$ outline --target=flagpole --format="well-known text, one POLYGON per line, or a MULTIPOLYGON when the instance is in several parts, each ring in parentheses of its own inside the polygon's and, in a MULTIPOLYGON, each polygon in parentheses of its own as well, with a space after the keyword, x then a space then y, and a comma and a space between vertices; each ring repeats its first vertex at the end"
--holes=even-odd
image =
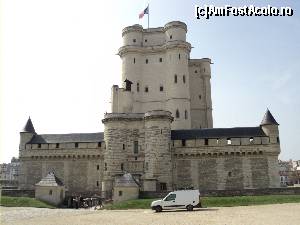
POLYGON ((148 5, 148 30, 149 28, 149 16, 150 16, 149 3, 148 5))

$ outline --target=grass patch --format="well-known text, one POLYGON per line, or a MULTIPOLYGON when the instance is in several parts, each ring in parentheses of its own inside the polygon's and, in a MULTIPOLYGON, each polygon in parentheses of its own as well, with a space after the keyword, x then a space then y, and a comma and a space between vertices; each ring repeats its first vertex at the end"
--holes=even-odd
POLYGON ((1 206, 10 207, 27 207, 46 208, 56 208, 53 206, 48 204, 41 201, 34 199, 36 198, 22 197, 17 197, 1 196, 0 199, 0 204, 1 206))
MULTIPOLYGON (((206 208, 207 207, 228 207, 241 206, 258 205, 271 204, 294 203, 300 203, 300 195, 267 195, 263 196, 245 196, 223 197, 202 197, 202 206, 206 208)), ((107 205, 106 204, 105 209, 110 209, 114 210, 119 209, 150 209, 151 202, 157 199, 139 199, 135 200, 130 200, 113 204, 107 205)))

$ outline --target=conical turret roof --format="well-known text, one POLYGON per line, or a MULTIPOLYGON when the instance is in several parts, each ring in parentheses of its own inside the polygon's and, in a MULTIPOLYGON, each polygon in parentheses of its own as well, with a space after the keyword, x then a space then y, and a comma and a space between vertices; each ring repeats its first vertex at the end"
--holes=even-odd
POLYGON ((263 120, 262 120, 260 125, 279 125, 269 110, 268 108, 263 118, 263 120))
POLYGON ((27 121, 25 126, 24 127, 21 132, 23 132, 36 133, 30 117, 29 117, 27 121))

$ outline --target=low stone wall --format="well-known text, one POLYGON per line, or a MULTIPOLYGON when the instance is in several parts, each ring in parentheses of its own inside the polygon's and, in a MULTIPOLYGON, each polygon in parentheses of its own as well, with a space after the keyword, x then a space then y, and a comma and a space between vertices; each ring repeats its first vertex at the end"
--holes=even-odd
MULTIPOLYGON (((249 196, 254 195, 252 196, 263 195, 300 195, 300 187, 290 187, 286 188, 274 188, 258 189, 254 189, 234 190, 213 190, 201 191, 201 196, 207 197, 216 196, 214 197, 240 196, 249 196)), ((162 198, 168 194, 168 192, 140 192, 139 198, 162 198)))
POLYGON ((33 197, 31 198, 35 197, 35 191, 33 190, 17 190, 7 189, 3 189, 1 190, 1 194, 2 196, 19 197, 33 197))

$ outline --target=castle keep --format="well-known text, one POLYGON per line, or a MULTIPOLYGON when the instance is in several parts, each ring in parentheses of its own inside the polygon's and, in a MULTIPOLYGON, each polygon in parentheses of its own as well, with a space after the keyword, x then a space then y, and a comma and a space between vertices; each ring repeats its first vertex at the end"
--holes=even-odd
POLYGON ((21 173, 19 183, 21 189, 31 189, 47 174, 52 171, 61 179, 70 192, 102 193, 103 197, 110 197, 117 179, 123 175, 125 171, 132 174, 141 191, 161 191, 192 187, 207 190, 245 189, 279 187, 278 156, 280 152, 278 124, 268 109, 261 123, 253 127, 221 128, 213 128, 211 92, 210 80, 211 76, 211 60, 207 58, 199 59, 190 59, 191 44, 186 41, 187 25, 181 22, 176 21, 168 23, 163 27, 144 29, 138 24, 123 29, 123 46, 117 51, 122 61, 122 75, 123 87, 114 85, 111 90, 111 113, 106 113, 102 121, 105 127, 103 133, 51 134, 37 134, 30 118, 21 133, 20 148, 21 173))

